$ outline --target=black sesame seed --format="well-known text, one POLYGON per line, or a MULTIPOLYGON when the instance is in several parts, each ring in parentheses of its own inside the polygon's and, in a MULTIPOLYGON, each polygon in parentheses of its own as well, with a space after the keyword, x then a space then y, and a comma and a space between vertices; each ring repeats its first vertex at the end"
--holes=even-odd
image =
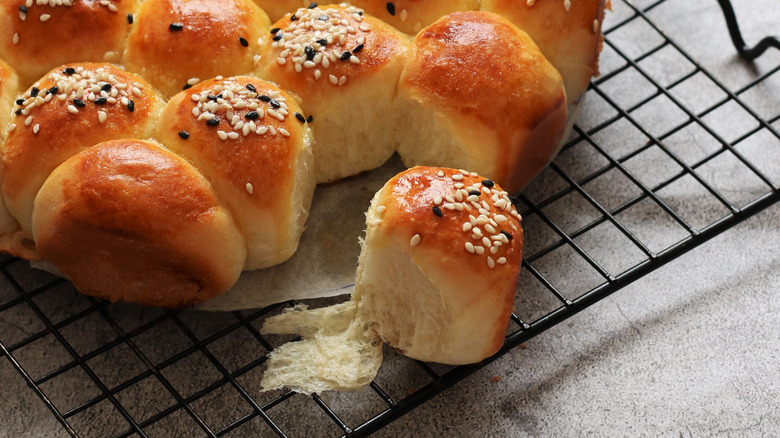
POLYGON ((245 118, 251 120, 255 120, 259 118, 259 116, 258 112, 253 110, 254 111, 250 111, 245 114, 245 118))
POLYGON ((274 41, 278 41, 282 39, 283 35, 282 33, 278 33, 271 39, 274 41))
POLYGON ((250 84, 247 84, 246 87, 250 92, 257 93, 257 91, 254 85, 250 84))
POLYGON ((507 237, 508 240, 512 240, 513 238, 513 236, 509 233, 506 231, 502 230, 500 233, 507 237))
POLYGON ((313 3, 315 2, 311 3, 308 7, 308 9, 313 9, 317 7, 317 3, 313 3))
POLYGON ((441 209, 437 206, 433 206, 432 211, 433 209, 433 212, 436 216, 443 217, 443 214, 441 209))
POLYGON ((221 93, 215 96, 215 101, 223 98, 223 94, 221 93))
POLYGON ((192 85, 188 83, 186 84, 182 87, 182 90, 186 90, 192 87, 192 85))
POLYGON ((111 89, 111 84, 107 83, 101 87, 101 91, 104 91, 109 92, 111 89))
POLYGON ((22 109, 17 109, 14 113, 17 115, 21 115, 22 111, 22 109))
POLYGON ((217 96, 212 96, 214 95, 207 94, 207 99, 215 102, 217 101, 217 96))
POLYGON ((473 190, 468 192, 468 194, 471 196, 479 196, 481 195, 481 191, 477 190, 473 190))
POLYGON ((209 126, 216 126, 219 124, 219 120, 217 118, 214 118, 210 119, 205 123, 209 126))
POLYGON ((271 101, 272 100, 269 96, 265 95, 261 95, 257 98, 263 102, 267 103, 271 101))
POLYGON ((386 5, 387 10, 390 15, 393 16, 395 15, 395 6, 392 2, 388 2, 386 5))
POLYGON ((173 32, 175 32, 183 30, 184 25, 181 23, 171 23, 169 26, 169 30, 173 32))
POLYGON ((133 112, 134 110, 134 101, 132 100, 130 100, 127 105, 127 108, 129 112, 133 112))
POLYGON ((133 24, 134 18, 132 14, 127 14, 127 18, 128 24, 133 24))
POLYGON ((67 67, 64 71, 65 74, 70 76, 71 75, 75 74, 76 72, 75 68, 71 67, 67 67))
POLYGON ((304 47, 304 51, 306 55, 307 60, 309 60, 309 61, 313 60, 316 54, 316 52, 312 47, 307 45, 307 46, 304 47))
POLYGON ((341 54, 340 58, 342 61, 346 61, 349 60, 352 55, 353 54, 349 51, 346 51, 341 54))
POLYGON ((361 16, 363 15, 363 11, 361 10, 359 10, 358 9, 357 14, 361 16))
POLYGON ((275 108, 280 108, 281 106, 281 104, 277 101, 275 99, 271 99, 269 102, 270 105, 275 108))
POLYGON ((327 39, 319 39, 315 41, 322 46, 326 46, 328 42, 327 43, 327 39))
POLYGON ((74 105, 77 107, 85 107, 86 105, 84 101, 80 99, 77 98, 73 100, 74 105))
POLYGON ((327 15, 324 15, 317 17, 318 20, 323 21, 327 21, 329 20, 329 16, 327 15))
POLYGON ((106 103, 107 102, 107 98, 105 97, 98 97, 100 98, 95 99, 94 103, 97 105, 102 105, 106 103))
POLYGON ((20 106, 24 104, 25 100, 23 99, 17 99, 15 103, 20 106))
POLYGON ((33 86, 30 93, 31 97, 35 97, 39 94, 40 90, 38 88, 34 87, 33 86))
POLYGON ((293 14, 290 19, 292 21, 297 21, 298 19, 298 17, 294 14, 293 14))
POLYGON ((313 121, 313 117, 314 116, 310 115, 306 118, 307 123, 312 123, 313 121))
POLYGON ((241 37, 239 37, 239 41, 242 46, 244 47, 248 47, 249 43, 248 42, 245 38, 241 37))
POLYGON ((27 13, 28 11, 27 7, 23 5, 21 6, 19 6, 18 9, 23 13, 27 13))
POLYGON ((280 28, 272 28, 270 31, 271 34, 275 34, 281 30, 280 28))
POLYGON ((190 134, 186 131, 182 131, 178 132, 179 137, 183 139, 188 139, 189 135, 190 134))
POLYGON ((352 52, 355 53, 357 53, 363 50, 364 46, 364 44, 360 44, 354 48, 352 52))
POLYGON ((306 122, 306 118, 301 114, 297 112, 295 112, 294 115, 301 123, 305 123, 306 122))
POLYGON ((486 179, 481 182, 483 185, 489 188, 495 187, 494 186, 494 182, 491 180, 486 179))

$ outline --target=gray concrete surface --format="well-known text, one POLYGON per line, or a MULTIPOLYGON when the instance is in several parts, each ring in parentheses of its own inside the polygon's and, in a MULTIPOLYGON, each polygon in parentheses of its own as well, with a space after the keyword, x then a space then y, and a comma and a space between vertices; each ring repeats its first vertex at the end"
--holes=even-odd
MULTIPOLYGON (((780 228, 780 205, 776 205, 537 337, 378 432, 377 436, 508 436, 515 437, 710 436, 780 436, 780 228)), ((160 377, 148 376, 114 394, 131 418, 140 422, 177 402, 165 384, 186 398, 221 378, 220 372, 209 360, 209 354, 232 372, 248 364, 265 351, 246 328, 236 330, 172 363, 165 361, 194 345, 174 320, 168 320, 86 361, 86 366, 111 389, 148 369, 131 347, 160 369, 160 377)), ((668 0, 647 14, 674 40, 731 89, 738 89, 780 63, 780 51, 774 50, 752 65, 740 61, 734 54, 715 0, 668 0)), ((4 356, 0 357, 0 437, 68 436, 4 356)), ((291 436, 335 436, 340 431, 309 397, 294 396, 268 413, 291 436)), ((688 177, 660 192, 662 198, 697 228, 725 214, 724 208, 688 177)), ((700 175, 738 206, 767 189, 727 155, 699 169, 700 175)), ((216 430, 252 412, 251 406, 232 386, 224 384, 188 405, 207 425, 216 430)), ((607 269, 616 273, 641 260, 641 256, 611 227, 600 227, 576 240, 607 269)), ((652 206, 641 204, 618 218, 658 252, 685 234, 652 206)), ((597 274, 563 249, 534 264, 573 297, 599 283, 597 274)), ((55 406, 64 412, 101 393, 80 366, 40 385, 55 406)), ((65 341, 81 356, 117 338, 117 332, 95 311, 60 328, 65 341)), ((73 360, 51 333, 12 354, 35 379, 73 360)), ((734 0, 748 42, 768 34, 780 34, 780 8, 775 0, 734 0)), ((109 401, 104 400, 68 420, 80 436, 112 436, 127 429, 127 423, 109 401)), ((415 364, 389 351, 377 381, 397 400, 429 380, 415 364)), ((34 298, 34 302, 54 325, 92 306, 65 283, 34 298)), ((349 424, 358 424, 384 409, 383 401, 368 390, 350 394, 325 394, 324 399, 349 424)), ((775 181, 780 181, 780 142, 764 129, 740 143, 739 150, 775 181)), ((0 313, 0 341, 9 346, 45 328, 29 306, 21 303, 0 313)), ((692 126, 663 142, 689 164, 718 147, 712 136, 692 126)), ((753 129, 755 122, 738 107, 731 105, 705 116, 705 122, 730 142, 753 129)), ((699 74, 674 89, 672 95, 694 111, 705 108, 724 96, 707 78, 699 74)), ((740 96, 764 118, 780 115, 780 71, 740 96)), ((594 209, 577 196, 568 196, 544 211, 568 232, 593 220, 594 209)), ((653 184, 680 168, 653 148, 625 163, 644 184, 653 184)), ((635 71, 628 71, 602 85, 602 90, 627 107, 653 92, 635 71)), ((666 47, 640 65, 665 85, 692 69, 692 64, 666 47)), ((614 32, 609 38, 626 54, 638 54, 660 42, 659 35, 639 21, 614 32)), ((595 137, 613 156, 622 156, 647 141, 630 125, 618 121, 595 137)), ((585 188, 610 209, 636 194, 637 188, 611 172, 585 188)), ((679 120, 679 114, 661 98, 631 114, 653 135, 660 135, 679 120)), ((237 321, 231 313, 183 312, 177 319, 202 340, 237 321)), ((149 436, 202 436, 202 432, 188 413, 181 409, 144 429, 149 436)), ((605 164, 585 143, 569 149, 555 162, 576 178, 605 164)), ((118 305, 105 308, 126 334, 161 315, 159 310, 118 305)), ((532 286, 519 292, 515 308, 522 315, 537 316, 557 305, 532 286)), ((614 109, 590 94, 578 122, 587 130, 614 114, 614 109)), ((529 217, 526 224, 529 252, 543 247, 555 237, 542 222, 529 217)), ((235 379, 261 405, 279 394, 259 392, 261 365, 235 379)), ((24 290, 32 290, 52 278, 15 263, 8 268, 24 290)), ((562 180, 549 170, 526 193, 537 201, 560 185, 562 180)), ((270 429, 257 417, 225 436, 270 436, 270 429)), ((601 58, 604 74, 621 66, 620 57, 608 47, 601 58)), ((616 0, 606 28, 631 13, 621 1, 616 0)), ((7 280, 0 281, 0 306, 18 296, 7 280)))

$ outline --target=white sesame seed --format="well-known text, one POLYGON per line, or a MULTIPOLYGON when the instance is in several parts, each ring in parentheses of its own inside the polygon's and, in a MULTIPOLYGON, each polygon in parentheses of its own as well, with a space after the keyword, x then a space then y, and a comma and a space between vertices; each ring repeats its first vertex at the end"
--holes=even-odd
POLYGON ((455 174, 453 174, 451 178, 456 181, 462 180, 463 179, 463 175, 459 173, 455 174))
POLYGON ((328 78, 329 78, 330 83, 334 85, 338 85, 339 79, 334 75, 330 74, 328 78))
POLYGON ((564 7, 567 13, 570 10, 571 4, 570 0, 564 0, 564 7))
POLYGON ((420 235, 419 234, 415 234, 411 239, 410 242, 410 246, 414 247, 416 246, 420 243, 421 239, 420 235))
POLYGON ((462 229, 465 232, 467 232, 471 230, 473 226, 472 225, 471 223, 467 222, 463 224, 462 229))
POLYGON ((252 184, 248 182, 247 182, 245 187, 248 194, 253 195, 254 191, 254 188, 252 184))
POLYGON ((12 40, 13 44, 18 44, 19 42, 19 37, 18 33, 14 33, 12 40))
POLYGON ((73 105, 68 105, 67 108, 68 112, 73 113, 71 114, 76 114, 78 113, 78 109, 73 105))
POLYGON ((450 210, 455 210, 455 204, 451 203, 445 203, 444 205, 443 203, 443 208, 450 210))
POLYGON ((345 76, 341 76, 338 81, 338 85, 341 86, 343 86, 347 81, 347 77, 345 76))
POLYGON ((234 140, 239 138, 239 134, 236 132, 230 132, 228 133, 227 134, 228 138, 234 140))
POLYGON ((39 19, 41 22, 45 22, 49 20, 51 17, 51 15, 49 14, 43 14, 41 15, 40 15, 39 19))
POLYGON ((490 253, 493 254, 497 254, 498 250, 498 247, 496 246, 492 246, 490 249, 490 253))
POLYGON ((470 242, 466 242, 465 244, 465 248, 467 252, 474 254, 475 253, 475 249, 474 245, 470 242))
POLYGON ((593 32, 594 34, 598 33, 599 27, 599 21, 598 19, 594 19, 593 24, 593 32))
POLYGON ((227 140, 228 138, 227 133, 221 130, 218 130, 217 133, 218 137, 222 140, 227 140))
POLYGON ((192 77, 187 80, 187 84, 193 86, 191 85, 195 85, 200 82, 200 79, 196 77, 192 77))
POLYGON ((482 237, 481 241, 486 247, 490 247, 492 244, 491 240, 487 237, 482 237))
POLYGON ((107 114, 103 111, 99 111, 98 114, 98 120, 100 124, 104 123, 107 117, 107 114))
POLYGON ((534 6, 535 2, 535 0, 527 0, 526 2, 527 6, 531 7, 534 6))
POLYGON ((491 258, 493 257, 488 256, 487 259, 487 263, 488 265, 491 269, 495 267, 495 261, 491 258))
POLYGON ((497 261, 498 264, 506 264, 507 260, 505 257, 499 257, 497 261))
POLYGON ((496 231, 494 227, 490 224, 489 223, 484 225, 485 230, 490 233, 496 233, 496 231))
POLYGON ((32 132, 33 130, 33 134, 37 134, 39 132, 40 128, 40 124, 35 124, 33 127, 32 132))
POLYGON ((408 17, 408 13, 406 9, 403 9, 400 14, 400 18, 402 22, 404 22, 406 21, 408 17))
POLYGON ((32 122, 33 120, 33 116, 28 116, 24 122, 25 126, 29 126, 32 122))
POLYGON ((278 131, 280 134, 286 137, 290 137, 290 133, 284 128, 279 128, 278 131))
POLYGON ((484 254, 485 248, 481 246, 477 245, 475 245, 475 252, 480 255, 484 254))
POLYGON ((15 123, 13 123, 9 125, 6 132, 9 133, 13 131, 17 126, 15 123))
POLYGON ((382 205, 379 205, 381 206, 376 207, 375 211, 377 212, 375 213, 382 214, 386 209, 386 207, 382 205))

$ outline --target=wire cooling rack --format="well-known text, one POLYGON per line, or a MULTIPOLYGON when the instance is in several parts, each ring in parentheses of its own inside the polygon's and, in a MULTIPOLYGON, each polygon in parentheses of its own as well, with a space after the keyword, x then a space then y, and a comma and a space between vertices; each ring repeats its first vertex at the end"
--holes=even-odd
MULTIPOLYGON (((0 353, 14 370, 1 375, 24 383, 17 387, 36 395, 53 415, 63 435, 140 436, 200 436, 299 435, 359 436, 374 432, 450 387, 512 349, 780 200, 777 181, 780 176, 780 85, 780 56, 764 62, 762 73, 737 88, 725 82, 699 64, 652 19, 654 12, 670 0, 647 2, 613 1, 614 10, 606 23, 600 76, 590 84, 585 108, 559 158, 515 200, 524 217, 527 241, 520 289, 504 347, 496 356, 473 366, 447 367, 414 361, 387 351, 386 364, 368 390, 356 393, 309 397, 282 391, 260 393, 259 382, 268 352, 290 338, 261 336, 259 328, 265 318, 294 303, 283 303, 263 310, 223 313, 179 312, 111 304, 80 295, 67 282, 29 268, 27 263, 8 256, 0 261, 0 353)), ((746 50, 738 33, 734 43, 746 50)))

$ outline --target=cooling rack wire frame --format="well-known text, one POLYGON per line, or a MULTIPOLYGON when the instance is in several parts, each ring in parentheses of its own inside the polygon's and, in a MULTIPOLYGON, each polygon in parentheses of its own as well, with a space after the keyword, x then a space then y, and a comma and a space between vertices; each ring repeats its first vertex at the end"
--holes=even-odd
MULTIPOLYGON (((151 436, 171 425, 191 425, 189 432, 175 429, 177 435, 238 436, 259 433, 288 436, 300 413, 306 411, 331 424, 332 436, 363 436, 382 428, 526 341, 700 245, 780 200, 779 186, 755 159, 753 143, 757 136, 780 142, 780 103, 768 112, 745 103, 749 95, 780 70, 780 62, 739 89, 731 89, 693 59, 649 17, 666 0, 639 5, 614 0, 616 12, 606 24, 602 74, 592 82, 587 97, 599 116, 577 121, 573 137, 544 174, 514 200, 524 218, 527 240, 522 276, 529 291, 521 293, 501 352, 479 364, 449 368, 415 361, 389 353, 393 361, 402 361, 412 379, 401 383, 381 375, 361 394, 338 394, 335 403, 324 396, 304 396, 282 391, 259 393, 257 387, 268 352, 289 338, 268 338, 258 333, 264 319, 295 303, 284 303, 260 310, 212 314, 167 311, 111 304, 77 294, 68 282, 30 269, 25 262, 7 256, 0 263, 0 353, 52 413, 65 433, 78 437, 83 426, 97 422, 105 433, 118 437, 151 436), (686 100, 686 83, 706 83, 719 97, 696 107, 686 100), (723 129, 719 113, 727 107, 736 109, 751 127, 736 134, 723 129), (647 37, 646 47, 626 49, 620 41, 632 26, 640 26, 647 37), (621 92, 622 83, 643 83, 649 91, 640 98, 626 102, 621 92), (159 394, 141 406, 134 402, 139 392, 159 394), (341 412, 346 404, 366 407, 359 415, 341 412), (59 386, 75 388, 65 395, 48 390, 56 380, 59 386), (649 223, 663 229, 663 239, 642 227, 649 223), (29 351, 44 349, 48 357, 31 359, 29 351), (573 218, 562 213, 572 210, 590 212, 573 218), (555 267, 568 266, 566 276, 555 267), (699 147, 690 150, 691 137, 699 147), (670 112, 676 117, 657 117, 670 112)), ((747 59, 770 47, 779 47, 777 39, 765 38, 754 48, 747 48, 739 33, 728 1, 719 0, 732 30, 733 42, 747 59)))

